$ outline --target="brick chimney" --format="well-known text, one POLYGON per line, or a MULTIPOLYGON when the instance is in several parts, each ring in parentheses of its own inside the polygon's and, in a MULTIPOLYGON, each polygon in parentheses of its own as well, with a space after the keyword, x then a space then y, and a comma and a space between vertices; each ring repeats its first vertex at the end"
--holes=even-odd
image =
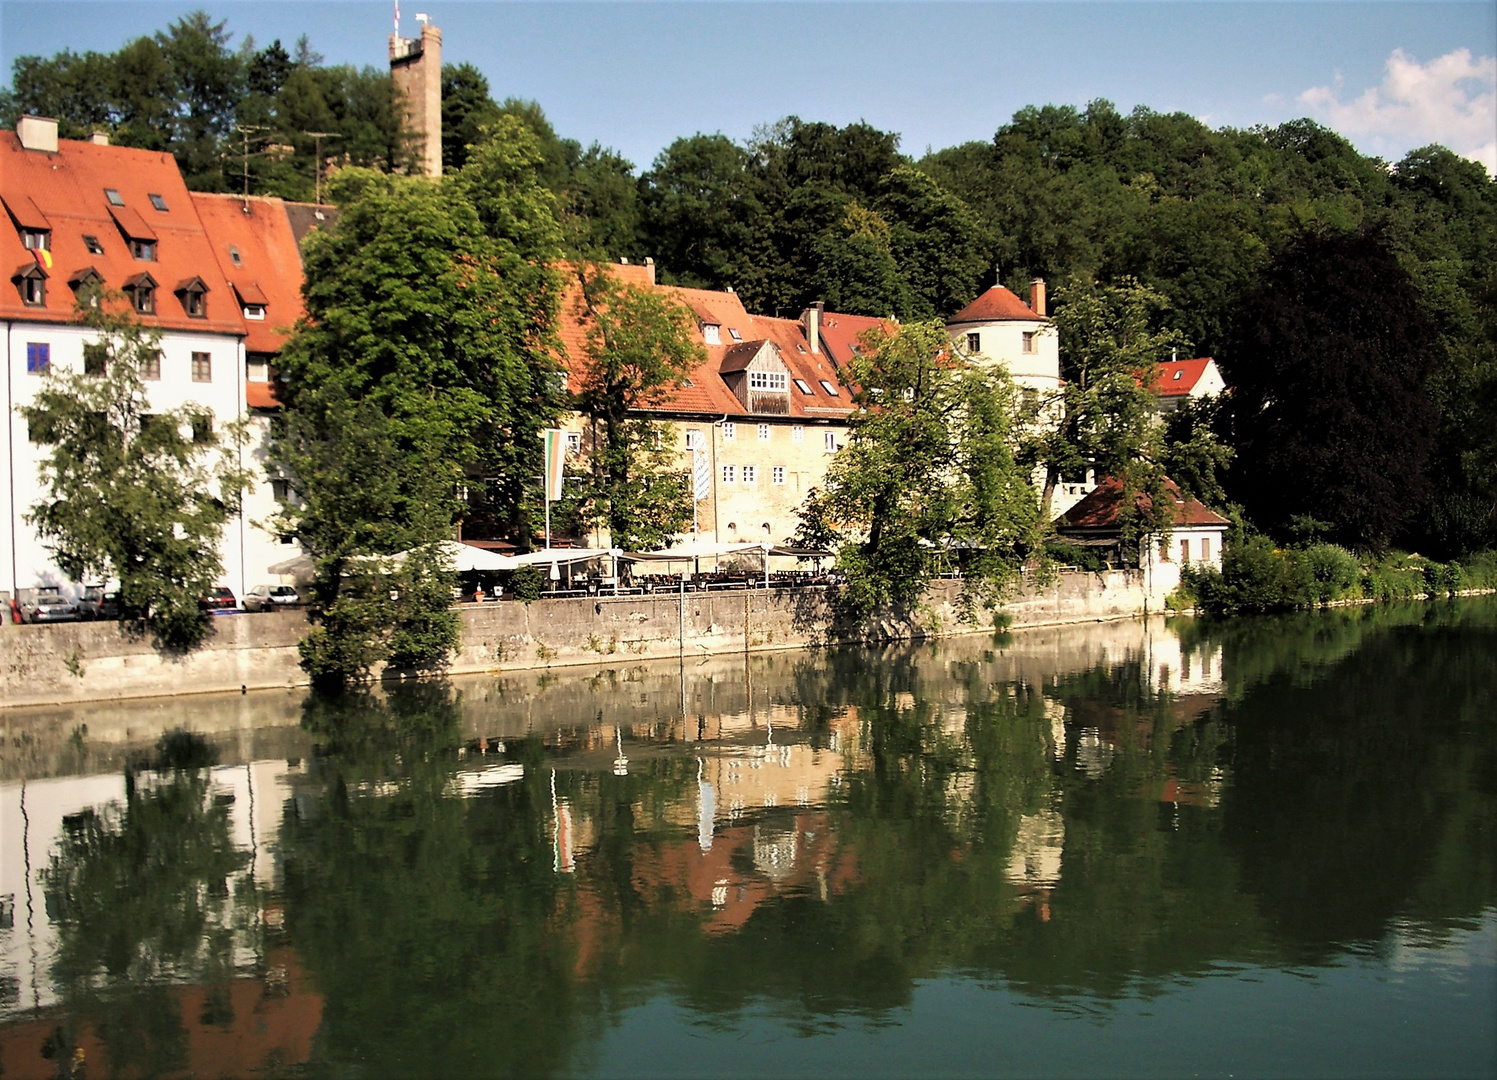
POLYGON ((1031 291, 1031 299, 1030 306, 1036 315, 1043 318, 1047 316, 1046 305, 1046 287, 1044 279, 1036 278, 1032 280, 1031 291))
POLYGON ((656 266, 653 257, 646 257, 643 264, 647 267, 650 286, 656 285, 656 266))
POLYGON ((391 73, 400 101, 404 125, 415 137, 414 153, 417 173, 434 179, 442 176, 441 101, 441 55, 442 37, 440 29, 428 22, 425 15, 417 14, 422 29, 420 39, 409 39, 391 35, 389 39, 389 54, 391 73))

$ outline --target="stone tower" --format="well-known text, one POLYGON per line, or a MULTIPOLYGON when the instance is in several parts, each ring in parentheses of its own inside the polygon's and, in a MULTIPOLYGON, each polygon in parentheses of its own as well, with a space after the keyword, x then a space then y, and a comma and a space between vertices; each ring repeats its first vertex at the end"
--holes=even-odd
POLYGON ((405 125, 414 135, 414 156, 419 174, 434 178, 442 176, 441 99, 441 30, 427 21, 425 15, 417 15, 422 27, 419 39, 403 38, 393 33, 389 39, 389 55, 392 78, 399 96, 405 125))

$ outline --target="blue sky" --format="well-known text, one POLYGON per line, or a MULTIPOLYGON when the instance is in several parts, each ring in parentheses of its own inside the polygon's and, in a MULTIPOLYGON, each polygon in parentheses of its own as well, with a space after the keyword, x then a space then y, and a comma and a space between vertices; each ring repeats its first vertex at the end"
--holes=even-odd
MULTIPOLYGON (((990 136, 1025 104, 1081 104, 1105 96, 1126 111, 1136 105, 1194 114, 1213 126, 1251 126, 1309 114, 1343 132, 1365 151, 1395 158, 1414 146, 1440 141, 1497 169, 1497 3, 1469 3, 1130 3, 747 3, 695 0, 667 3, 402 0, 402 30, 413 35, 420 10, 443 30, 445 60, 472 63, 485 73, 495 94, 539 100, 561 135, 615 147, 642 168, 675 137, 716 130, 742 141, 759 125, 789 114, 841 124, 861 119, 901 134, 910 154, 990 136)), ((7 76, 16 55, 114 49, 198 6, 264 45, 277 36, 288 45, 304 33, 329 62, 383 65, 394 4, 347 2, 4 2, 0 2, 0 58, 7 76)))

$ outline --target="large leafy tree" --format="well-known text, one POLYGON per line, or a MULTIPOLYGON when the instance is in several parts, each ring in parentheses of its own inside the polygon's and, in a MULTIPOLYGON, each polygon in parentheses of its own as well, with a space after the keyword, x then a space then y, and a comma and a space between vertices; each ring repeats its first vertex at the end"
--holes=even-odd
POLYGON ((553 254, 557 228, 533 167, 537 154, 517 124, 474 151, 463 170, 439 184, 350 169, 339 174, 333 192, 344 208, 336 229, 315 234, 305 248, 307 316, 280 358, 285 409, 272 452, 297 495, 283 513, 283 527, 297 535, 317 569, 310 608, 316 626, 303 647, 304 666, 328 683, 363 677, 378 660, 423 671, 442 667, 457 639, 457 620, 447 611, 453 579, 432 545, 453 535, 465 489, 483 484, 512 525, 520 522, 530 477, 539 476, 540 431, 555 419, 562 401, 547 337, 555 310, 556 280, 535 258, 553 254))
POLYGON ((1015 457, 1017 394, 1004 371, 980 369, 953 352, 940 322, 921 322, 870 335, 846 372, 858 407, 849 420, 849 441, 829 466, 821 510, 842 538, 838 564, 848 577, 847 603, 863 617, 884 605, 912 611, 936 572, 960 562, 964 570, 964 602, 970 616, 978 604, 994 604, 1017 579, 1022 562, 1039 546, 1043 522, 1027 470, 1015 457))
POLYGON ((1232 430, 1240 459, 1231 489, 1261 526, 1282 532, 1298 517, 1325 523, 1332 539, 1349 547, 1380 550, 1398 538, 1429 490, 1427 468, 1436 417, 1426 386, 1431 372, 1441 365, 1442 342, 1413 284, 1379 231, 1306 236, 1278 259, 1260 287, 1242 304, 1234 342, 1222 361, 1233 390, 1231 402, 1232 430))
POLYGON ((573 378, 578 388, 576 405, 587 421, 584 516, 606 521, 614 546, 654 549, 683 529, 691 516, 689 480, 670 467, 673 457, 657 423, 636 414, 666 398, 706 355, 693 339, 694 318, 684 306, 664 292, 625 285, 597 265, 582 265, 576 270, 579 289, 575 303, 586 333, 583 355, 574 358, 573 378))
POLYGON ((224 572, 219 548, 226 523, 239 512, 242 490, 250 478, 239 462, 244 433, 241 424, 218 422, 208 408, 191 404, 168 410, 152 404, 141 373, 146 364, 159 362, 159 334, 144 330, 117 297, 106 297, 99 307, 82 307, 82 322, 95 333, 95 341, 85 347, 85 372, 50 370, 31 404, 19 407, 35 443, 48 449, 39 469, 47 494, 25 517, 49 546, 60 569, 74 580, 119 578, 122 617, 148 625, 161 646, 179 651, 197 646, 208 629, 198 603, 224 572))

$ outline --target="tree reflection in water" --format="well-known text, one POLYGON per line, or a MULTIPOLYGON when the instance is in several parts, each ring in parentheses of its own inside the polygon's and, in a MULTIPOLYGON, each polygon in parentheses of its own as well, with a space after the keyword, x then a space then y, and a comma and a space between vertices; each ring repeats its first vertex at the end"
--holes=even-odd
MULTIPOLYGON (((283 814, 278 846, 285 934, 323 999, 313 1072, 507 1076, 608 1068, 587 1057, 631 1008, 669 995, 712 1037, 766 1011, 805 1037, 841 1026, 897 1024, 924 980, 961 975, 1008 988, 1028 1001, 1098 1013, 1231 967, 1335 966, 1348 951, 1382 948, 1396 925, 1434 943, 1492 911, 1497 605, 1481 602, 1183 624, 1139 647, 1061 671, 1025 656, 1023 639, 813 653, 765 661, 739 713, 685 718, 643 705, 616 729, 591 708, 500 745, 479 739, 458 691, 437 683, 307 702, 303 724, 320 746, 283 814)), ((75 1021, 131 1034, 136 1056, 111 1037, 112 1064, 143 1073, 181 1067, 180 1022, 153 996, 165 978, 227 978, 234 875, 243 868, 200 768, 161 768, 133 787, 124 808, 78 819, 48 874, 48 899, 64 917, 65 941, 55 969, 75 1021)), ((602 680, 596 701, 626 691, 602 680)))

